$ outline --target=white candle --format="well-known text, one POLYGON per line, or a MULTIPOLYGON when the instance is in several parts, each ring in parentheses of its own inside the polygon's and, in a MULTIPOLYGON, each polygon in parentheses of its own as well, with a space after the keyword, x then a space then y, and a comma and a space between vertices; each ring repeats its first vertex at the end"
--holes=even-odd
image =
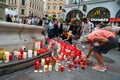
POLYGON ((5 62, 9 62, 9 55, 10 53, 9 52, 5 52, 6 60, 5 62))
POLYGON ((19 51, 15 50, 14 51, 14 55, 17 56, 17 52, 19 51))
POLYGON ((35 43, 35 49, 39 49, 39 42, 37 40, 35 43))
POLYGON ((41 49, 42 47, 42 41, 36 41, 35 44, 35 49, 41 49))
POLYGON ((41 66, 44 66, 45 64, 45 59, 41 59, 41 66))
POLYGON ((57 61, 55 65, 55 70, 58 71, 59 69, 60 62, 59 64, 58 61, 57 61))
POLYGON ((48 70, 48 65, 44 65, 44 70, 42 71, 47 72, 48 70))
POLYGON ((20 53, 18 50, 16 54, 16 55, 18 59, 18 56, 20 53))
POLYGON ((49 66, 48 70, 51 71, 52 71, 52 65, 50 63, 49 66))
POLYGON ((28 50, 28 58, 31 58, 32 56, 32 50, 28 50))
POLYGON ((26 59, 27 57, 27 52, 24 52, 23 54, 23 58, 26 59))
POLYGON ((37 56, 37 51, 34 51, 34 56, 37 56))
POLYGON ((51 56, 54 56, 54 52, 55 54, 54 49, 51 54, 51 56))

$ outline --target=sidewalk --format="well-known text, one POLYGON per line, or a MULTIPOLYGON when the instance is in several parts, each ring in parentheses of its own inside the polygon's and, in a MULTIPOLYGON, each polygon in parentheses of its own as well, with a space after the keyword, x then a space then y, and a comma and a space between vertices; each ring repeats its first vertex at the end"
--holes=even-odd
MULTIPOLYGON (((120 51, 116 50, 118 49, 115 49, 111 50, 106 54, 103 55, 105 63, 107 67, 107 71, 105 72, 100 72, 96 71, 91 68, 92 66, 88 66, 84 69, 86 70, 84 70, 80 68, 77 70, 73 70, 70 72, 67 71, 67 69, 66 67, 64 72, 62 72, 58 71, 58 72, 53 69, 52 72, 42 73, 34 73, 34 66, 20 71, 19 72, 15 72, 15 73, 3 76, 0 77, 0 80, 119 80, 120 78, 120 51)), ((94 63, 91 65, 95 65, 93 64, 97 62, 96 61, 94 58, 93 53, 90 58, 93 62, 94 63)), ((80 44, 78 43, 77 46, 80 47, 80 44)), ((84 51, 86 52, 86 48, 84 51)), ((75 41, 77 42, 79 41, 75 41)))

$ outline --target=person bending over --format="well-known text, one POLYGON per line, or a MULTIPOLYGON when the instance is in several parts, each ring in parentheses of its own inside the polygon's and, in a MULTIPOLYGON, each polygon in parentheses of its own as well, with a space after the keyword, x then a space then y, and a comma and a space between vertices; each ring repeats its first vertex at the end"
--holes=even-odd
POLYGON ((72 43, 72 37, 75 36, 70 33, 70 31, 69 33, 66 29, 61 35, 63 41, 66 41, 70 43, 71 45, 72 43))
POLYGON ((97 59, 98 64, 91 68, 93 68, 93 69, 98 71, 105 72, 107 70, 103 60, 102 54, 106 54, 109 50, 116 47, 117 44, 118 46, 118 39, 116 37, 116 33, 112 31, 108 30, 103 30, 99 29, 101 30, 96 30, 91 33, 87 35, 82 36, 80 39, 81 44, 90 44, 90 46, 88 52, 86 56, 86 60, 90 55, 92 51, 93 51, 96 61, 97 59))

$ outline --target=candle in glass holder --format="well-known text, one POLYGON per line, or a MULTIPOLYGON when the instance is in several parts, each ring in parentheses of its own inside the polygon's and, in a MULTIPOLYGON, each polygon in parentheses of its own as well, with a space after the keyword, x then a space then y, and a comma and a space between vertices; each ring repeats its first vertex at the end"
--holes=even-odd
POLYGON ((28 58, 31 58, 32 56, 32 50, 28 50, 28 58))
POLYGON ((75 71, 78 67, 78 64, 74 64, 75 71))
POLYGON ((60 63, 57 61, 56 60, 55 69, 57 71, 59 71, 59 67, 60 63))
POLYGON ((27 57, 27 52, 24 52, 23 54, 23 58, 26 59, 27 57))
POLYGON ((52 65, 50 63, 49 66, 48 70, 51 71, 52 71, 52 65))
POLYGON ((6 61, 4 62, 9 62, 9 55, 10 53, 9 52, 5 52, 6 61))
POLYGON ((35 63, 35 68, 34 72, 38 72, 39 68, 39 64, 40 64, 38 60, 36 60, 35 63))
POLYGON ((46 60, 45 60, 47 65, 49 65, 50 59, 51 58, 47 57, 46 60))
POLYGON ((40 39, 39 43, 40 41, 39 45, 40 43, 40 50, 42 47, 42 41, 40 39))
POLYGON ((43 71, 46 72, 48 71, 48 65, 44 65, 44 67, 43 71))
POLYGON ((71 71, 72 65, 72 63, 70 62, 68 62, 68 66, 69 70, 67 71, 71 71))
POLYGON ((14 55, 17 56, 17 54, 18 50, 16 48, 14 51, 14 55))
POLYGON ((34 56, 37 56, 37 51, 34 51, 34 56))
POLYGON ((18 56, 20 53, 18 50, 16 53, 16 57, 18 58, 18 56))
POLYGON ((24 50, 22 48, 20 51, 20 55, 21 53, 23 56, 24 50))
POLYGON ((65 69, 63 65, 60 65, 60 70, 62 73, 65 69))
POLYGON ((45 64, 45 59, 41 59, 41 66, 44 66, 45 64))
POLYGON ((21 53, 19 54, 18 55, 18 60, 22 60, 22 58, 23 58, 21 53))
POLYGON ((9 61, 13 60, 12 59, 12 54, 9 54, 9 61))

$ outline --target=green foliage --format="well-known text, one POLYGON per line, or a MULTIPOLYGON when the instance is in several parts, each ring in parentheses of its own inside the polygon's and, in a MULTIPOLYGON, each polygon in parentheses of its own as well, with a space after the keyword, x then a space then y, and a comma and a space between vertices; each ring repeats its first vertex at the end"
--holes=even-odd
POLYGON ((52 20, 53 17, 52 16, 48 16, 48 20, 52 20))
POLYGON ((60 18, 60 21, 64 22, 64 18, 60 18))

